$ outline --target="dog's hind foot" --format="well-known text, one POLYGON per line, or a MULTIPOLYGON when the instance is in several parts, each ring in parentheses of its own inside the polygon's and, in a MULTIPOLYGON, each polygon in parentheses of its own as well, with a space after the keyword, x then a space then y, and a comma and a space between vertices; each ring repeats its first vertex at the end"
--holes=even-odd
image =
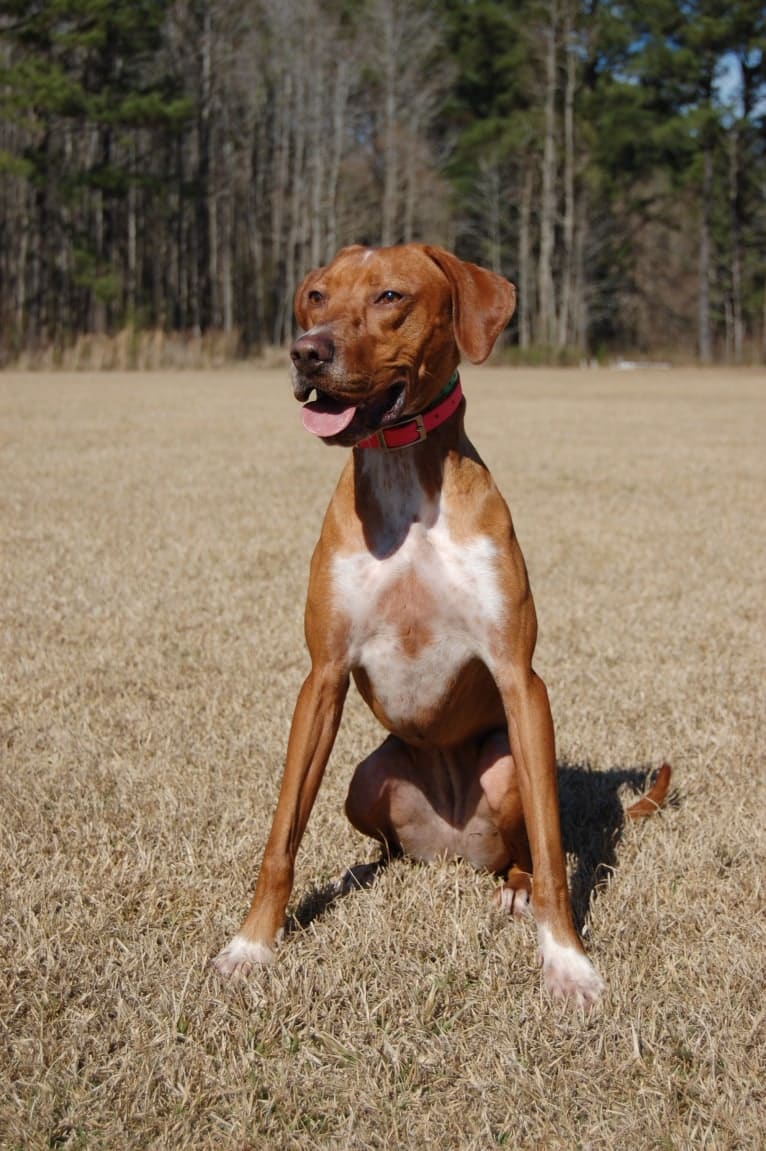
POLYGON ((504 885, 494 892, 494 902, 499 909, 517 918, 528 915, 531 911, 532 876, 528 873, 515 866, 509 870, 504 885))

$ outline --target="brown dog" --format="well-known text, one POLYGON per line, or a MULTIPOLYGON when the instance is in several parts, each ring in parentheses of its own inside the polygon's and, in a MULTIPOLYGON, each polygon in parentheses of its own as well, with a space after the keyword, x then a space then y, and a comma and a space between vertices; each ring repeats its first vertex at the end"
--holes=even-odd
MULTIPOLYGON (((353 825, 391 849, 425 861, 446 853, 505 876, 500 903, 516 915, 532 906, 546 986, 555 997, 569 997, 586 1007, 597 1001, 604 985, 582 949, 571 916, 559 822, 553 728, 546 688, 532 668, 537 623, 526 570, 506 503, 463 429, 464 409, 457 369, 461 353, 475 364, 485 360, 515 307, 515 288, 504 279, 435 247, 411 245, 382 249, 344 248, 329 265, 309 274, 296 293, 295 315, 306 332, 292 344, 293 388, 303 405, 303 425, 326 442, 353 449, 328 508, 311 566, 304 627, 312 665, 295 707, 281 791, 250 911, 238 933, 214 961, 224 975, 242 974, 274 958, 293 881, 294 861, 338 729, 350 678, 390 735, 354 772, 345 808, 353 825)), ((667 777, 641 802, 653 809, 667 791, 667 777)))

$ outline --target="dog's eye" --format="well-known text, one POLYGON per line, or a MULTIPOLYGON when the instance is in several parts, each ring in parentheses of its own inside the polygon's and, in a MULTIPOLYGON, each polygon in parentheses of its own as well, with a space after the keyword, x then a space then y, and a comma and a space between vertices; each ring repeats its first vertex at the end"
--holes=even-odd
POLYGON ((376 302, 383 303, 393 303, 403 299, 403 294, 393 290, 388 290, 381 293, 378 297, 376 302))
POLYGON ((308 299, 310 303, 315 304, 320 304, 323 302, 324 298, 323 294, 317 290, 311 290, 308 294, 308 299))

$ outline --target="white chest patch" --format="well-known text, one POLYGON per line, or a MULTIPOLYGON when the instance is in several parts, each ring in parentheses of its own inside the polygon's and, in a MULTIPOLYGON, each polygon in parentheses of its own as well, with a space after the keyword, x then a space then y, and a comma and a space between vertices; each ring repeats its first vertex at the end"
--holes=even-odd
POLYGON ((457 543, 449 529, 449 508, 424 501, 414 518, 412 487, 385 522, 398 522, 398 546, 380 558, 366 550, 334 558, 332 572, 335 607, 348 621, 348 653, 351 667, 364 670, 377 700, 393 726, 416 723, 423 712, 445 703, 458 674, 472 659, 487 659, 490 633, 502 619, 503 605, 497 574, 496 548, 488 537, 478 536, 457 543))

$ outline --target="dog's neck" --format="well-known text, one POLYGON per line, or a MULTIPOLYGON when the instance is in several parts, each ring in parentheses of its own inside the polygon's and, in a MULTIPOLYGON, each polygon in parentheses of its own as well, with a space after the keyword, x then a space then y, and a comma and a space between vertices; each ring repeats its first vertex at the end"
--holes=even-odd
POLYGON ((442 489, 449 456, 460 451, 465 441, 463 426, 464 402, 447 421, 423 441, 398 451, 354 449, 352 459, 355 510, 361 523, 367 548, 376 558, 384 558, 394 553, 405 540, 414 524, 427 531, 437 523, 442 505, 442 489))
POLYGON ((456 369, 436 398, 419 413, 412 414, 397 422, 381 429, 358 443, 356 448, 388 451, 403 451, 423 442, 429 434, 448 421, 458 409, 462 401, 462 390, 459 374, 456 369))

